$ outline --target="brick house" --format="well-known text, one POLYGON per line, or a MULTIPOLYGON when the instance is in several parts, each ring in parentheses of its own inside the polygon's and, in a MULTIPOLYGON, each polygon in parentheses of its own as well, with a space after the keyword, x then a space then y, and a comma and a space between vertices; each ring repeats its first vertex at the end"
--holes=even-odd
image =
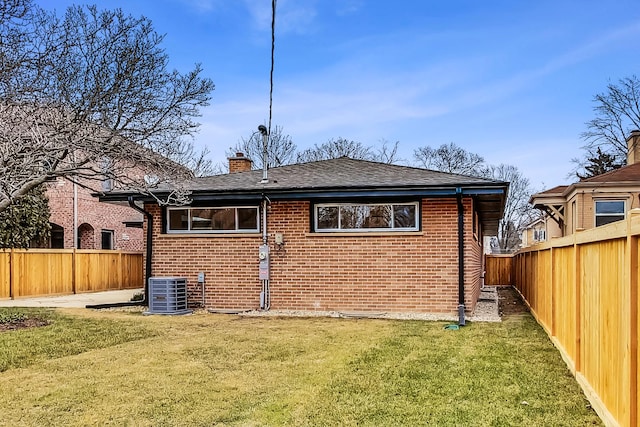
POLYGON ((627 140, 628 151, 627 158, 627 165, 615 170, 579 181, 570 185, 557 186, 545 191, 532 195, 529 202, 536 208, 542 210, 551 221, 547 221, 545 233, 547 238, 560 237, 620 220, 625 219, 628 211, 640 207, 640 129, 631 132, 627 140))
POLYGON ((107 194, 100 199, 113 202, 133 199, 143 202, 147 217, 152 219, 151 248, 147 247, 148 266, 152 276, 186 277, 190 304, 201 304, 210 309, 253 309, 262 308, 334 311, 457 313, 473 311, 479 295, 483 270, 483 235, 495 233, 504 208, 509 183, 413 168, 344 158, 285 166, 268 170, 268 180, 263 179, 263 171, 251 171, 251 161, 239 154, 230 160, 229 174, 195 179, 190 185, 192 201, 189 206, 163 207, 139 194, 116 191, 107 194), (204 283, 199 283, 199 273, 204 273, 204 283))
POLYGON ((142 223, 144 218, 140 213, 126 205, 105 203, 101 202, 92 195, 102 185, 98 182, 84 182, 84 186, 76 185, 72 182, 63 178, 59 178, 47 184, 46 194, 49 200, 51 231, 50 248, 105 249, 115 249, 129 251, 140 251, 144 249, 142 223), (74 231, 77 227, 77 240, 74 242, 74 231))

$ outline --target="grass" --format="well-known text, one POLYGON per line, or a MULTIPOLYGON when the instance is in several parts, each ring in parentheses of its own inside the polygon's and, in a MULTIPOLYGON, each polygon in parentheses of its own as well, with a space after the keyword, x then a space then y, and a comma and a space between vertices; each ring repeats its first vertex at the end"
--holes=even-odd
POLYGON ((206 314, 179 317, 143 316, 120 312, 67 311, 43 312, 53 323, 46 327, 0 333, 0 365, 5 367, 0 376, 0 425, 59 425, 206 426, 217 425, 242 426, 415 425, 480 426, 601 425, 569 371, 542 330, 530 316, 518 316, 500 324, 472 324, 457 331, 444 331, 445 323, 435 322, 313 318, 309 319, 248 318, 206 314))

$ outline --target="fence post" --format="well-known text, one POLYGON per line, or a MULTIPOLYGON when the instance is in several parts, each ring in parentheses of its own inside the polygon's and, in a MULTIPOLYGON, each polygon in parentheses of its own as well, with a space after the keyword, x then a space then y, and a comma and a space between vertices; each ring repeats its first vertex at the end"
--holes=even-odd
POLYGON ((9 249, 9 295, 10 299, 15 299, 14 292, 14 267, 13 252, 13 248, 9 249))
POLYGON ((555 278, 555 266, 554 251, 554 247, 550 247, 550 278, 550 309, 551 313, 550 318, 550 331, 552 337, 556 337, 556 308, 555 304, 556 300, 555 291, 556 293, 555 278))
POLYGON ((633 234, 632 227, 632 222, 637 218, 639 218, 640 210, 634 209, 629 212, 630 214, 627 220, 627 245, 626 254, 629 268, 628 275, 629 306, 630 314, 629 319, 630 323, 629 332, 630 355, 629 359, 630 387, 629 391, 630 407, 630 421, 629 425, 637 425, 638 409, 638 351, 637 347, 638 343, 638 292, 637 288, 638 284, 638 236, 633 234))
POLYGON ((77 293, 76 284, 76 275, 77 271, 76 264, 77 260, 76 255, 76 248, 73 248, 72 253, 72 294, 76 294, 77 293))
POLYGON ((119 251, 118 258, 118 289, 123 289, 123 256, 122 251, 119 251))

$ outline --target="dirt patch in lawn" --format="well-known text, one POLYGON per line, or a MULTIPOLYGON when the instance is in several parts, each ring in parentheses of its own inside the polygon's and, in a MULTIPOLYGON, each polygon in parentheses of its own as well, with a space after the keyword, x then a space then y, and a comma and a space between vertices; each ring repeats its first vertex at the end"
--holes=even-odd
POLYGON ((49 322, 45 320, 36 318, 25 318, 27 319, 16 320, 4 323, 0 323, 0 332, 4 332, 8 331, 45 326, 49 324, 49 322))
POLYGON ((524 303, 518 292, 513 287, 509 286, 505 287, 498 287, 499 307, 499 312, 502 317, 508 317, 514 315, 519 315, 530 312, 528 308, 524 303))

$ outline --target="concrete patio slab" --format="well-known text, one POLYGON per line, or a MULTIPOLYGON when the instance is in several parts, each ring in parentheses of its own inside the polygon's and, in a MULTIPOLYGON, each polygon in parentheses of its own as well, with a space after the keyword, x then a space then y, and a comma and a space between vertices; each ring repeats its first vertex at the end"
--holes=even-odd
POLYGON ((89 305, 107 304, 128 302, 136 294, 143 292, 143 289, 129 289, 125 290, 120 290, 78 294, 70 295, 48 296, 0 300, 0 307, 53 307, 76 308, 83 308, 89 305))

